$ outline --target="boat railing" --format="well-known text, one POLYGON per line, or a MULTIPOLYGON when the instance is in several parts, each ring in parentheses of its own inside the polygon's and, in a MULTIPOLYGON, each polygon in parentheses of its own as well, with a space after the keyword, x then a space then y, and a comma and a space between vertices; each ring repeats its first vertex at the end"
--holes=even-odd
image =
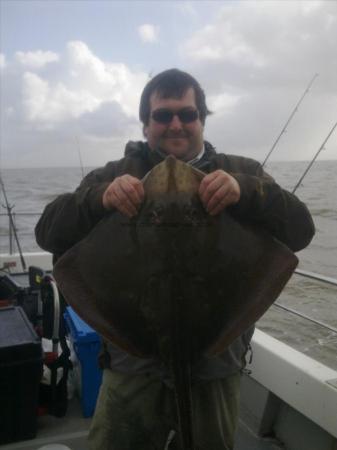
MULTIPOLYGON (((0 232, 0 238, 4 237, 4 236, 8 238, 8 246, 9 254, 13 255, 15 251, 15 244, 14 231, 16 231, 17 236, 32 236, 32 233, 23 233, 16 227, 16 217, 29 216, 34 216, 38 217, 41 216, 41 212, 21 212, 19 213, 11 212, 12 217, 14 221, 8 220, 8 232, 0 232), (13 230, 12 222, 16 228, 13 230)), ((274 306, 278 308, 300 317, 337 334, 337 328, 322 322, 311 317, 301 312, 275 301, 274 306)), ((337 286, 337 280, 336 278, 324 276, 324 275, 300 269, 296 269, 294 273, 302 277, 310 278, 310 279, 330 285, 337 286)), ((0 217, 3 216, 9 216, 9 213, 0 213, 0 217)))
POLYGON ((15 219, 18 217, 30 217, 34 216, 38 218, 41 216, 41 212, 17 212, 11 211, 11 215, 13 220, 13 222, 10 219, 8 212, 4 213, 0 213, 0 217, 8 217, 8 227, 6 232, 6 228, 1 229, 0 234, 0 239, 7 238, 8 240, 8 253, 11 255, 15 253, 15 231, 19 237, 26 236, 31 236, 34 234, 31 232, 22 232, 16 225, 17 220, 15 219), (14 223, 15 230, 12 228, 14 223))
MULTIPOLYGON (((288 312, 292 314, 307 320, 315 324, 332 332, 337 334, 337 328, 334 327, 323 322, 313 318, 299 311, 284 305, 276 301, 273 305, 278 308, 288 312)), ((295 274, 300 275, 298 276, 304 277, 330 285, 337 286, 337 279, 312 272, 299 269, 295 269, 295 274)))

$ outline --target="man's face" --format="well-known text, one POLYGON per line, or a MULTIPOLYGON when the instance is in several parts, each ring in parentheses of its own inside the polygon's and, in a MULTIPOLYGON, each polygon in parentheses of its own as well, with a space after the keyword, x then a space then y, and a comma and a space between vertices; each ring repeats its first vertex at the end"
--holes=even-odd
POLYGON ((160 110, 167 110, 176 113, 180 111, 197 111, 194 88, 189 88, 181 98, 161 98, 155 91, 150 98, 150 116, 148 125, 144 127, 144 133, 147 139, 149 145, 152 150, 159 149, 168 155, 171 154, 184 161, 188 161, 194 158, 201 150, 203 146, 203 126, 199 118, 185 124, 176 114, 169 123, 160 123, 152 117, 153 112, 160 110))

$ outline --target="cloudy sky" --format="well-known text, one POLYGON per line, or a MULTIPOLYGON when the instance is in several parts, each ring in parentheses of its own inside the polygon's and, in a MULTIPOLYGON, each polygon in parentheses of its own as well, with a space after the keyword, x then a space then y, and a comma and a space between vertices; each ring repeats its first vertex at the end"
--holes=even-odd
MULTIPOLYGON (((337 1, 197 1, 193 2, 175 1, 70 1, 0 0, 1 12, 0 70, 1 74, 1 149, 0 160, 2 167, 79 166, 79 148, 85 166, 96 166, 123 156, 125 142, 142 138, 138 114, 139 96, 148 78, 166 68, 177 67, 192 73, 206 90, 209 108, 215 113, 206 121, 205 135, 221 152, 248 155, 262 162, 312 78, 318 75, 272 155, 274 160, 307 160, 312 158, 337 120, 337 1)), ((320 159, 337 159, 337 129, 321 154, 320 159)))

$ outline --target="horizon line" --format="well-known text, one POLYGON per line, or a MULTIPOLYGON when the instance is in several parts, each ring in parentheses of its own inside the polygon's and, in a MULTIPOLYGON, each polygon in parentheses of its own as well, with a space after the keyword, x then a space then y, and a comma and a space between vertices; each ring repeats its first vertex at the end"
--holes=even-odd
MULTIPOLYGON (((0 169, 0 173, 2 170, 31 169, 61 169, 68 168, 77 169, 81 170, 81 167, 77 165, 54 165, 50 166, 4 166, 0 169)), ((295 163, 310 162, 312 159, 290 160, 281 159, 279 160, 272 160, 267 162, 266 166, 273 163, 295 163)), ((102 167, 104 167, 105 164, 101 165, 95 165, 83 166, 84 169, 92 169, 102 167)), ((333 159, 320 159, 314 162, 332 162, 337 161, 337 158, 333 159)), ((259 163, 262 165, 262 162, 259 163)))

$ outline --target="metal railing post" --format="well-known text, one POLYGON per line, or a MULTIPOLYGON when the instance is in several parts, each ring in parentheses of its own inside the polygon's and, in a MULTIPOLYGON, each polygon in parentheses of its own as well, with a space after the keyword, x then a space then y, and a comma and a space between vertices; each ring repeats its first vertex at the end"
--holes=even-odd
POLYGON ((10 207, 10 214, 8 215, 9 219, 9 253, 11 256, 14 252, 14 233, 12 227, 12 222, 10 216, 11 213, 12 217, 14 222, 14 213, 11 212, 13 208, 14 207, 10 207))

